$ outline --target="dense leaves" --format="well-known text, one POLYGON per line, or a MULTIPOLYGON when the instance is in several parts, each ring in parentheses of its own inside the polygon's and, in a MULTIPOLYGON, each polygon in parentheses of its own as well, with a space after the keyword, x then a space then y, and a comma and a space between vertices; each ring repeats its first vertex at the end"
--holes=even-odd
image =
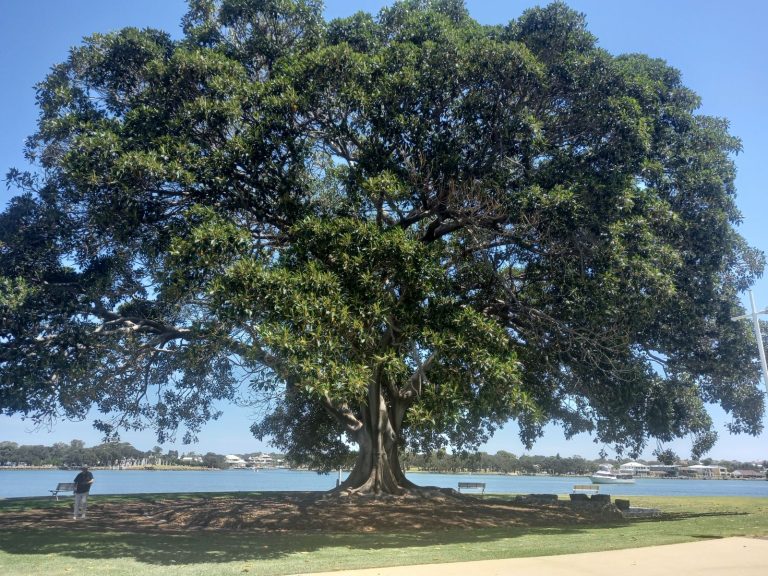
POLYGON ((476 446, 512 417, 519 421, 523 442, 531 444, 548 421, 561 422, 569 435, 588 430, 601 442, 638 452, 649 440, 695 435, 694 453, 708 450, 715 438, 705 403, 718 403, 733 416, 733 430, 758 433, 764 408, 749 327, 728 320, 738 309, 738 295, 762 272, 763 257, 738 236, 732 156, 740 147, 724 120, 697 115, 698 97, 681 83, 679 71, 641 55, 613 56, 598 48, 581 15, 558 3, 528 11, 506 26, 479 26, 458 0, 401 1, 379 12, 323 23, 318 3, 307 0, 193 0, 179 41, 159 31, 129 29, 88 38, 38 86, 40 121, 26 152, 42 168, 36 176, 12 172, 12 182, 27 194, 14 199, 0 220, 2 283, 0 353, 0 405, 5 413, 81 416, 93 405, 114 418, 98 423, 106 433, 149 420, 163 439, 181 427, 193 435, 224 401, 259 403, 265 416, 252 427, 297 459, 331 466, 348 452, 342 434, 361 445, 359 466, 371 470, 376 490, 406 485, 395 460, 403 444, 422 450, 476 446), (375 468, 392 468, 389 481, 375 468))

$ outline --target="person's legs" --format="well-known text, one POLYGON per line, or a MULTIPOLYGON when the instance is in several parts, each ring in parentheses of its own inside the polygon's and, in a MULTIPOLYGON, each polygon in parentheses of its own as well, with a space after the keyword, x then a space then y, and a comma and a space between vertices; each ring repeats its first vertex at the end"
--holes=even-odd
POLYGON ((78 518, 81 499, 81 494, 77 493, 75 493, 74 498, 74 505, 73 518, 76 519, 78 518))
POLYGON ((88 493, 84 493, 82 494, 81 507, 80 505, 81 518, 84 519, 86 518, 87 501, 88 497, 88 493))
POLYGON ((75 493, 74 512, 74 518, 77 519, 78 517, 85 518, 86 514, 87 502, 88 493, 75 493))

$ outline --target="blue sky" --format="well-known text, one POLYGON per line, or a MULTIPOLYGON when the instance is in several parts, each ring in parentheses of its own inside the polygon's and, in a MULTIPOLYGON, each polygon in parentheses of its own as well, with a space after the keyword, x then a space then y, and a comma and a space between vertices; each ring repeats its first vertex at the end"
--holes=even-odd
MULTIPOLYGON (((602 47, 613 53, 641 52, 664 60, 682 71, 684 83, 702 97, 701 113, 729 118, 732 133, 742 139, 743 152, 736 156, 738 203, 745 219, 739 230, 752 246, 768 252, 768 224, 765 220, 765 167, 768 162, 768 112, 764 102, 768 87, 768 34, 764 31, 768 16, 768 2, 757 0, 571 0, 566 3, 587 15, 589 27, 602 47)), ((25 168, 22 150, 25 138, 35 131, 36 112, 34 84, 42 79, 52 65, 66 58, 68 49, 90 33, 115 30, 125 26, 156 27, 179 35, 179 24, 186 7, 185 0, 0 0, 0 150, 0 173, 11 167, 25 168)), ((167 445, 163 447, 201 452, 239 453, 270 449, 249 436, 249 410, 228 408, 223 418, 206 426, 197 445, 167 445)), ((0 417, 0 439, 26 444, 46 444, 78 438, 91 445, 99 442, 99 435, 86 423, 60 423, 52 430, 31 431, 31 424, 18 418, 0 417)), ((759 437, 729 436, 722 426, 727 418, 717 411, 713 411, 722 439, 709 455, 715 458, 748 460, 768 458, 768 432, 759 437)), ((601 447, 585 435, 566 441, 558 429, 552 427, 534 448, 533 453, 596 457, 601 447)), ((507 1, 466 1, 471 15, 482 23, 506 23, 537 2, 525 0, 507 1)), ((374 12, 389 2, 373 0, 357 1, 327 0, 326 17, 344 16, 359 10, 374 12)), ((514 424, 508 425, 483 448, 491 453, 503 449, 519 454, 523 452, 514 424)), ((144 451, 156 444, 151 433, 126 433, 122 437, 144 451)), ((753 287, 758 308, 768 307, 768 279, 763 278, 753 287)), ((687 454, 689 443, 684 440, 673 445, 682 455, 687 454)), ((4 206, 12 192, 1 186, 0 207, 4 206)))

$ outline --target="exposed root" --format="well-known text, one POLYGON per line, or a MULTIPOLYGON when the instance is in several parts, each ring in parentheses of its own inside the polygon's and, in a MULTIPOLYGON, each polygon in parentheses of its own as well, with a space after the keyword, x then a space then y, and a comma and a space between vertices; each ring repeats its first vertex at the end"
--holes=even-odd
POLYGON ((328 492, 323 496, 322 500, 348 500, 352 499, 389 501, 396 500, 422 500, 426 499, 438 501, 454 500, 464 502, 477 499, 473 496, 462 494, 453 489, 428 486, 412 485, 408 487, 400 487, 396 492, 372 491, 367 485, 355 488, 346 488, 342 486, 328 492))

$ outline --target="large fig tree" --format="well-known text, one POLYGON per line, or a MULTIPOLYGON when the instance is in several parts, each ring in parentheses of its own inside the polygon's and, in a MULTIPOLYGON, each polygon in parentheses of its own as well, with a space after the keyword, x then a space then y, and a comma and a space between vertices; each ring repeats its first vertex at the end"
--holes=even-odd
POLYGON ((692 433, 695 453, 708 450, 715 438, 705 404, 718 402, 732 417, 733 431, 758 433, 764 408, 749 326, 728 321, 738 311, 738 296, 762 270, 763 257, 738 236, 732 156, 740 147, 723 120, 696 114, 700 102, 666 63, 640 55, 614 56, 597 47, 581 16, 560 3, 530 10, 508 25, 484 26, 472 20, 459 0, 406 0, 372 14, 325 22, 317 0, 191 0, 180 40, 160 31, 131 29, 87 38, 38 86, 39 125, 26 148, 35 172, 10 174, 20 192, 0 217, 0 409, 38 419, 82 416, 95 406, 105 416, 95 424, 109 436, 125 428, 153 425, 161 441, 184 429, 192 437, 224 402, 253 402, 263 410, 252 430, 303 463, 329 468, 357 447, 357 463, 342 490, 397 493, 415 489, 399 467, 399 450, 476 447, 507 421, 518 421, 523 442, 531 445, 547 422, 561 423, 568 435, 589 431, 598 441, 637 452, 652 438, 663 442, 692 433))

